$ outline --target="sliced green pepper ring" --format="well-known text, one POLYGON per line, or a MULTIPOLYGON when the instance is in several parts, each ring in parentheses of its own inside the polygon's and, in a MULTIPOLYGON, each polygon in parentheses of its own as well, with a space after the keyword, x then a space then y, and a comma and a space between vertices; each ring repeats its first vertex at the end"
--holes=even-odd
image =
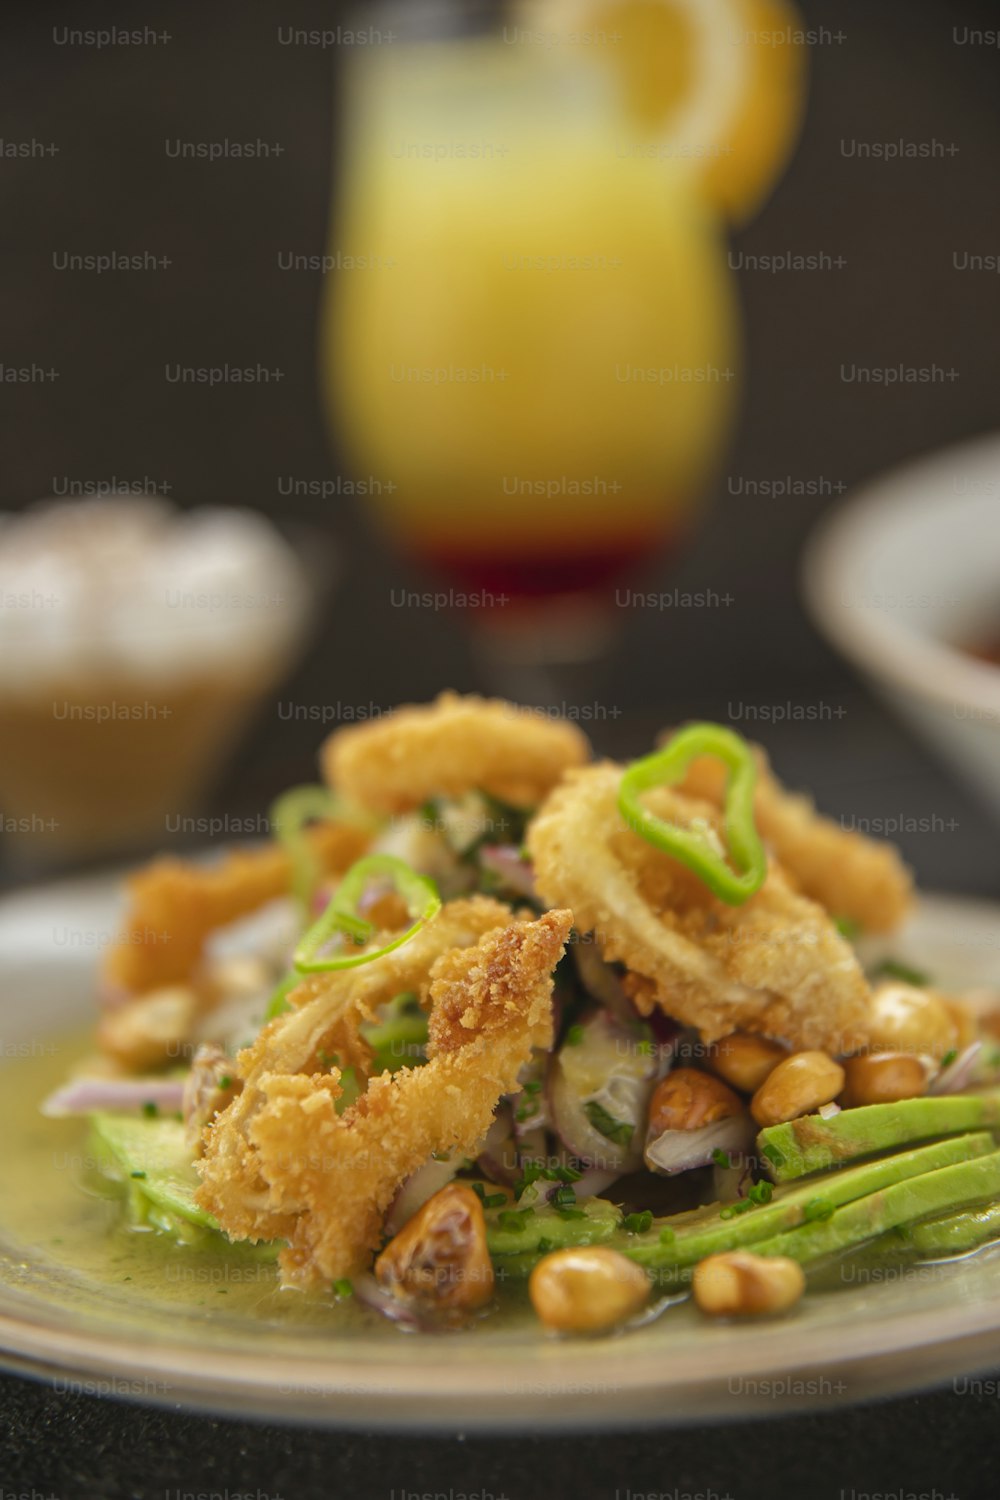
POLYGON ((335 804, 334 794, 325 786, 308 784, 289 789, 274 802, 270 811, 270 821, 277 838, 288 854, 292 868, 292 892, 299 903, 308 911, 313 893, 319 884, 322 874, 321 867, 306 834, 306 825, 312 820, 329 818, 333 815, 335 804))
POLYGON ((740 905, 761 888, 767 873, 767 858, 754 821, 753 802, 757 769, 751 747, 735 732, 713 723, 694 723, 679 731, 663 749, 630 765, 623 776, 617 804, 630 829, 696 873, 716 896, 730 905, 740 905), (728 767, 723 818, 732 866, 703 832, 670 824, 645 809, 639 799, 648 790, 680 780, 693 760, 703 755, 714 755, 728 767))
POLYGON ((434 882, 418 873, 402 860, 386 854, 364 856, 349 869, 334 892, 324 912, 302 937, 293 955, 294 968, 302 974, 342 970, 366 964, 399 948, 412 939, 422 926, 441 910, 441 900, 434 882), (358 915, 358 903, 372 879, 388 879, 406 903, 408 914, 415 919, 409 928, 378 949, 354 955, 341 953, 326 957, 317 956, 338 931, 360 944, 370 940, 375 928, 358 915))

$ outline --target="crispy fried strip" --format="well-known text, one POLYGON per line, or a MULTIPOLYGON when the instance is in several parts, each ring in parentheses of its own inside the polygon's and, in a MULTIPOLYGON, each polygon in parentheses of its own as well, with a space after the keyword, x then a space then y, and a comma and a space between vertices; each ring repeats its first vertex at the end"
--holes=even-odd
POLYGON ((371 1054, 359 1031, 361 1021, 375 1019, 376 1008, 403 990, 412 990, 429 1002, 429 973, 435 961, 450 950, 468 947, 511 918, 510 908, 485 896, 450 902, 406 944, 365 967, 310 976, 289 995, 293 1010, 266 1025, 251 1046, 238 1054, 232 1071, 244 1084, 238 1099, 210 1125, 204 1137, 203 1184, 198 1196, 234 1238, 288 1238, 293 1220, 273 1210, 256 1154, 248 1139, 251 1122, 265 1100, 259 1082, 265 1074, 311 1076, 339 1098, 339 1069, 316 1074, 324 1066, 317 1053, 338 1057, 342 1066, 351 1066, 366 1076, 371 1054))
MULTIPOLYGON (((271 843, 258 849, 233 851, 216 864, 207 865, 171 858, 158 859, 128 881, 129 906, 118 942, 108 950, 103 977, 113 991, 134 995, 189 979, 197 967, 209 933, 249 913, 290 890, 291 869, 287 851, 271 843)), ((356 826, 334 822, 318 825, 312 835, 318 856, 328 874, 340 874, 366 851, 371 834, 356 826)))
MULTIPOLYGON (((903 920, 912 902, 913 877, 894 846, 842 827, 817 812, 809 797, 788 792, 771 771, 765 752, 757 748, 758 774, 755 798, 755 817, 760 834, 804 893, 824 906, 832 915, 851 918, 872 932, 890 931, 903 920)), ((709 756, 694 761, 678 790, 722 807, 725 787, 725 767, 709 756)))
MULTIPOLYGON (((518 1074, 534 1047, 551 1044, 551 975, 571 928, 570 912, 550 912, 535 922, 515 922, 486 934, 475 948, 446 952, 432 967, 429 1061, 423 1066, 375 1076, 358 1102, 339 1116, 334 1105, 339 1092, 336 1076, 266 1071, 255 1082, 264 1101, 250 1118, 242 1148, 252 1156, 262 1191, 253 1223, 269 1222, 289 1243, 280 1260, 286 1281, 303 1286, 353 1273, 365 1264, 380 1241, 383 1214, 403 1181, 436 1151, 475 1151, 489 1127, 498 1098, 516 1088, 518 1074)), ((217 1194, 219 1160, 213 1145, 239 1101, 210 1130, 199 1201, 214 1211, 230 1234, 246 1235, 244 1215, 234 1222, 217 1194)))
MULTIPOLYGON (((624 826, 616 804, 622 767, 605 763, 573 773, 546 802, 529 828, 528 842, 535 864, 535 884, 547 903, 572 906, 577 927, 595 932, 607 958, 622 962, 653 985, 636 987, 636 1000, 649 1010, 654 999, 668 1014, 698 1028, 709 1041, 739 1028, 787 1038, 795 1045, 845 1051, 863 1042, 869 990, 854 954, 821 907, 793 889, 774 864, 762 889, 741 907, 730 907, 713 896, 692 873, 624 826)), ((666 820, 688 823, 695 819, 720 833, 718 810, 665 788, 650 794, 649 806, 666 820)))
POLYGON ((337 730, 326 742, 320 755, 328 782, 351 801, 377 813, 388 815, 412 810, 434 796, 458 796, 477 788, 518 806, 533 806, 557 783, 565 770, 588 761, 591 749, 584 733, 576 726, 506 702, 444 693, 430 705, 406 705, 384 719, 337 730))

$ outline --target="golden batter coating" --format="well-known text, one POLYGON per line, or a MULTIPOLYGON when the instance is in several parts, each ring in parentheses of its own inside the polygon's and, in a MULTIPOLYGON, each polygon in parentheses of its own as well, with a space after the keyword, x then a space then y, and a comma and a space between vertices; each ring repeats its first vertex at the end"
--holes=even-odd
MULTIPOLYGON (((651 984, 634 986, 636 1001, 648 1012, 653 1003, 711 1040, 739 1029, 787 1038, 795 1046, 845 1052, 863 1043, 871 994, 853 951, 821 906, 797 891, 773 861, 762 889, 741 906, 731 906, 716 898, 695 874, 626 827, 616 804, 623 767, 607 762, 572 773, 545 803, 527 831, 538 890, 546 903, 571 906, 578 929, 594 932, 608 960, 619 961, 651 984)), ((666 821, 699 825, 722 840, 721 818, 716 807, 662 787, 648 794, 647 806, 666 821)))
MULTIPOLYGON (((127 883, 128 907, 117 942, 109 950, 104 963, 104 980, 118 999, 189 980, 200 963, 205 943, 211 933, 290 891, 291 865, 287 851, 273 843, 259 848, 229 852, 216 863, 206 864, 172 858, 160 858, 131 877, 127 883)), ((310 835, 325 873, 340 875, 365 852, 371 840, 371 832, 351 824, 332 822, 318 824, 310 835)))
POLYGON ((436 1152, 461 1151, 473 1156, 490 1126, 498 1099, 516 1089, 519 1073, 536 1046, 549 1046, 552 1038, 552 972, 571 929, 570 912, 549 912, 537 921, 515 921, 487 933, 475 946, 445 952, 429 969, 430 1035, 427 1064, 373 1076, 359 1100, 339 1115, 335 1104, 341 1092, 337 1068, 325 1074, 285 1070, 311 1041, 297 1033, 311 1005, 295 1012, 285 1023, 296 1030, 296 1044, 288 1051, 279 1028, 238 1060, 250 1064, 242 1095, 207 1129, 199 1198, 233 1238, 281 1237, 288 1242, 280 1261, 286 1281, 305 1286, 349 1275, 365 1266, 380 1243, 384 1214, 401 1184, 436 1152))
POLYGON ((386 718, 337 730, 320 752, 326 780, 349 801, 383 816, 411 811, 433 797, 456 797, 477 789, 517 806, 534 806, 557 784, 565 770, 586 763, 591 752, 587 738, 575 724, 500 700, 444 693, 429 705, 404 705, 386 718))

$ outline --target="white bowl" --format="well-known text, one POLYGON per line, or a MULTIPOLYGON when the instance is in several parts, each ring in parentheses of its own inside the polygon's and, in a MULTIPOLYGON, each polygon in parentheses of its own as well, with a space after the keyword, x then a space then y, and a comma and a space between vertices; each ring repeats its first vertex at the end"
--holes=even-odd
POLYGON ((868 485, 819 527, 807 549, 804 564, 805 596, 812 615, 825 634, 867 676, 886 701, 977 788, 1000 815, 1000 668, 970 655, 963 647, 1000 637, 1000 436, 990 435, 896 469, 868 485))

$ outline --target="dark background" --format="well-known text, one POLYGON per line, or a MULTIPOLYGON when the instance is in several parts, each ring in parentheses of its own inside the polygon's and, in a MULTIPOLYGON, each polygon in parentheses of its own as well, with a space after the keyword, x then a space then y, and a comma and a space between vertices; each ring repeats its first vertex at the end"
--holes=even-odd
MULTIPOLYGON (((325 27, 345 18, 342 7, 305 0, 282 7, 221 2, 208 7, 8 7, 0 67, 0 135, 56 143, 58 155, 0 162, 4 271, 0 286, 0 363, 55 366, 61 378, 45 385, 0 386, 4 503, 15 508, 51 492, 54 478, 151 477, 181 504, 235 502, 320 529, 340 545, 344 566, 313 648, 285 698, 383 704, 481 685, 461 622, 438 613, 389 609, 389 591, 416 579, 376 545, 354 503, 281 499, 278 476, 330 477, 347 472, 331 444, 317 400, 315 339, 319 276, 277 270, 278 251, 323 252, 330 189, 336 53, 276 44, 276 26, 325 27), (264 364, 287 372, 280 385, 207 390, 164 383, 166 362, 264 364), (114 250, 167 254, 169 270, 128 278, 54 271, 52 252, 114 250), (278 140, 280 159, 207 163, 167 159, 162 142, 169 137, 278 140), (101 51, 53 45, 53 27, 112 24, 169 31, 169 45, 101 51)), ((712 588, 735 597, 731 609, 629 613, 624 638, 595 694, 620 712, 593 728, 600 749, 638 750, 656 725, 682 715, 728 718, 730 703, 843 705, 845 713, 823 724, 791 723, 763 735, 787 779, 809 785, 833 814, 937 813, 955 828, 900 838, 926 885, 1000 895, 998 836, 977 805, 884 714, 808 625, 798 598, 797 557, 815 518, 847 488, 886 465, 997 425, 999 278, 952 268, 953 252, 999 252, 1000 49, 954 43, 952 27, 1000 27, 998 7, 972 3, 808 0, 805 22, 846 36, 813 49, 808 119, 792 166, 757 220, 733 239, 734 250, 841 254, 845 268, 811 275, 739 274, 749 370, 744 408, 703 528, 676 567, 651 562, 639 588, 712 588), (841 382, 840 365, 853 364, 953 366, 957 381, 884 390, 841 382), (892 163, 844 157, 842 140, 954 142, 954 156, 892 163), (732 492, 743 480, 823 479, 834 494, 766 499, 732 492)), ((985 1495, 996 1442, 995 1400, 944 1395, 722 1433, 486 1443, 286 1435, 59 1396, 9 1380, 0 1417, 0 1483, 67 1496, 157 1495, 175 1485, 249 1487, 289 1495, 484 1488, 519 1495, 685 1489, 734 1495, 836 1494, 838 1486, 985 1495), (219 1469, 219 1450, 241 1455, 234 1470, 219 1469)), ((310 723, 283 723, 266 707, 218 798, 219 808, 252 809, 289 781, 309 778, 318 732, 310 723)))

